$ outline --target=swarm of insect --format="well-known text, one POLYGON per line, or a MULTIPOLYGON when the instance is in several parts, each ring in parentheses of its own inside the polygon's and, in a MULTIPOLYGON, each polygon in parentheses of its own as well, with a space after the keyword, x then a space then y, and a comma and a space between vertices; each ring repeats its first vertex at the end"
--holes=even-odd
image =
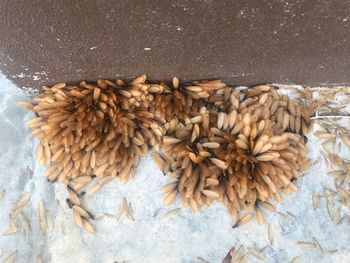
POLYGON ((208 132, 211 133, 209 114, 208 110, 203 106, 197 114, 191 118, 180 119, 174 126, 169 128, 161 146, 162 152, 153 154, 154 160, 165 173, 172 178, 176 179, 176 181, 162 188, 161 192, 167 195, 163 203, 170 204, 180 192, 182 201, 185 206, 190 206, 195 212, 202 204, 209 204, 214 199, 219 197, 218 193, 210 189, 210 186, 216 186, 219 182, 217 178, 221 173, 223 162, 215 158, 213 151, 215 148, 220 147, 219 143, 208 141, 208 132))
POLYGON ((33 98, 32 103, 19 103, 35 112, 36 116, 27 123, 32 128, 32 132, 40 141, 37 150, 37 159, 48 167, 45 174, 51 182, 58 181, 70 186, 76 191, 90 183, 97 176, 96 183, 88 191, 92 194, 117 177, 124 183, 133 175, 140 158, 147 153, 149 146, 156 145, 165 131, 162 125, 148 109, 154 97, 151 86, 145 83, 147 77, 143 75, 130 82, 125 82, 121 80, 114 82, 107 80, 98 80, 96 84, 89 84, 84 81, 75 86, 68 86, 63 82, 50 87, 44 87, 39 95, 33 98))
POLYGON ((264 202, 271 198, 280 199, 279 191, 284 188, 286 192, 298 190, 293 180, 302 175, 308 166, 307 152, 303 135, 307 133, 307 124, 311 115, 308 109, 291 100, 286 96, 280 96, 274 88, 266 85, 249 89, 244 94, 238 90, 222 88, 217 90, 216 96, 218 100, 211 99, 209 110, 204 106, 200 108, 199 112, 192 112, 191 118, 180 119, 175 129, 168 129, 167 134, 163 137, 162 152, 154 155, 155 160, 166 173, 177 181, 165 186, 161 191, 166 195, 164 202, 168 205, 179 194, 184 205, 189 206, 195 211, 203 205, 211 203, 214 199, 218 199, 228 206, 231 216, 236 221, 238 211, 247 208, 251 210, 258 201, 264 202))
POLYGON ((280 200, 280 190, 296 191, 297 187, 293 182, 307 169, 308 163, 304 137, 307 133, 313 108, 303 106, 285 95, 281 96, 273 86, 261 85, 243 91, 228 87, 219 80, 205 81, 181 84, 177 77, 173 78, 171 87, 164 83, 157 84, 145 82, 147 77, 143 75, 129 82, 118 80, 114 82, 107 80, 99 80, 94 84, 89 84, 84 81, 75 86, 68 86, 63 82, 50 87, 45 87, 31 102, 18 103, 34 112, 37 116, 27 122, 33 133, 40 141, 37 151, 37 159, 48 167, 45 174, 51 182, 58 181, 68 185, 73 215, 77 225, 83 226, 91 232, 93 228, 87 220, 92 218, 82 212, 78 191, 85 186, 91 186, 89 192, 94 193, 117 177, 123 183, 132 177, 141 157, 146 154, 150 147, 161 151, 153 153, 154 160, 166 174, 176 180, 162 188, 161 192, 166 195, 164 203, 169 205, 179 194, 184 205, 196 211, 202 206, 211 204, 215 199, 224 203, 229 209, 231 216, 235 220, 239 211, 247 208, 252 211, 254 205, 272 198, 280 200))
POLYGON ((183 119, 189 117, 191 112, 198 112, 198 110, 203 104, 203 100, 209 100, 212 95, 215 94, 216 90, 221 88, 225 86, 220 80, 214 80, 208 81, 196 82, 185 84, 181 84, 179 78, 174 77, 170 86, 162 82, 159 86, 163 87, 162 88, 162 93, 156 94, 151 106, 151 110, 154 112, 155 116, 159 119, 164 123, 174 121, 178 119, 183 119))
POLYGON ((37 157, 40 162, 48 166, 46 173, 50 181, 58 181, 66 184, 70 184, 77 190, 92 180, 92 176, 97 176, 100 181, 89 191, 94 192, 118 176, 122 182, 126 182, 132 176, 141 156, 147 152, 148 146, 157 144, 164 132, 162 125, 154 118, 154 114, 149 112, 149 106, 154 96, 149 90, 151 86, 145 83, 146 77, 140 76, 128 84, 120 79, 115 82, 107 80, 98 80, 96 84, 89 84, 83 81, 78 86, 67 86, 63 83, 57 84, 51 87, 44 87, 41 93, 33 99, 32 110, 36 113, 36 117, 28 121, 28 125, 32 128, 32 132, 40 141, 37 151, 37 157))

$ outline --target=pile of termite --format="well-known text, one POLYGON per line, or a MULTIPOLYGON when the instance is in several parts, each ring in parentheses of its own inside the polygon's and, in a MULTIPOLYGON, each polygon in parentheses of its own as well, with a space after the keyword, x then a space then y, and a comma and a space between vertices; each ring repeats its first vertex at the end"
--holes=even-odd
POLYGON ((59 182, 67 185, 69 197, 69 204, 72 209, 75 223, 93 233, 92 216, 82 205, 81 192, 94 193, 117 177, 123 183, 133 177, 141 157, 151 151, 154 160, 160 168, 172 181, 159 190, 165 195, 164 203, 168 205, 179 196, 184 206, 196 211, 204 205, 209 205, 216 200, 226 205, 236 226, 250 220, 254 209, 259 222, 261 219, 260 206, 269 206, 268 199, 274 199, 281 202, 281 192, 288 193, 297 191, 295 180, 309 168, 309 162, 307 157, 306 140, 311 118, 315 111, 315 105, 291 99, 286 95, 280 94, 278 88, 271 85, 259 85, 245 89, 229 87, 219 80, 199 81, 183 83, 175 76, 170 83, 147 81, 146 76, 142 75, 130 81, 119 80, 113 81, 100 79, 95 84, 83 81, 76 85, 57 84, 51 87, 44 86, 40 93, 33 97, 31 102, 19 102, 19 104, 34 112, 35 117, 27 122, 33 133, 40 141, 36 153, 38 161, 47 167, 45 174, 51 182, 59 182), (249 215, 238 220, 240 211, 250 211, 249 215))

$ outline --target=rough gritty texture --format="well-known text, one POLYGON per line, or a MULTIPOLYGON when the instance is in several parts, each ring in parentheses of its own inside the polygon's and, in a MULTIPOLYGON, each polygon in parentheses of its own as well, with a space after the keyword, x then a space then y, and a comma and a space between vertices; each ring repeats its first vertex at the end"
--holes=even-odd
MULTIPOLYGON (((89 234, 73 225, 71 214, 65 202, 66 194, 64 186, 47 182, 42 173, 43 169, 33 158, 34 145, 38 143, 28 136, 29 130, 23 122, 31 117, 26 110, 19 109, 15 102, 20 99, 25 99, 26 95, 17 89, 3 77, 0 77, 0 171, 0 191, 6 188, 6 196, 0 201, 1 235, 8 229, 8 212, 26 190, 31 192, 31 200, 23 210, 33 226, 27 242, 19 235, 0 238, 0 247, 3 251, 0 262, 15 249, 19 249, 18 262, 33 262, 37 255, 42 254, 45 262, 85 263, 90 262, 111 263, 115 261, 131 260, 128 262, 196 263, 199 256, 213 263, 220 263, 229 250, 234 245, 242 244, 247 247, 256 244, 260 249, 268 245, 267 224, 260 226, 254 221, 237 229, 231 229, 232 223, 225 207, 217 202, 193 215, 188 209, 181 209, 180 213, 171 219, 164 219, 165 212, 177 207, 182 207, 178 199, 169 209, 163 206, 159 188, 168 181, 148 156, 141 161, 136 176, 125 185, 120 185, 117 179, 92 197, 85 196, 85 205, 97 216, 104 212, 114 214, 124 196, 132 203, 136 219, 133 223, 124 217, 119 221, 107 217, 96 222, 97 231, 95 235, 89 234), (43 200, 47 209, 54 217, 54 229, 45 238, 39 233, 37 206, 39 200, 43 200), (26 174, 26 165, 33 170, 34 174, 26 174), (158 209, 162 209, 157 217, 152 217, 158 209), (65 226, 65 235, 61 229, 62 221, 65 226)), ((295 256, 300 256, 302 262, 347 262, 350 255, 349 221, 335 227, 327 214, 324 200, 320 210, 312 210, 311 196, 312 192, 322 193, 323 185, 332 188, 332 179, 325 174, 326 168, 325 163, 321 162, 296 183, 300 187, 297 193, 284 197, 284 203, 277 206, 277 210, 281 212, 291 211, 296 217, 285 217, 263 211, 267 223, 273 223, 277 232, 274 246, 265 248, 263 252, 268 258, 267 262, 289 262, 295 256), (311 240, 313 235, 319 240, 326 250, 337 249, 336 254, 322 256, 318 250, 300 248, 295 243, 300 240, 311 240), (285 225, 285 233, 279 228, 279 220, 285 225)), ((309 136, 310 157, 314 160, 319 157, 318 142, 314 136, 309 136)), ((259 262, 251 255, 248 262, 259 262)))
POLYGON ((1 0, 0 5, 0 70, 20 86, 36 88, 64 80, 77 81, 83 79, 95 80, 100 77, 115 79, 119 74, 124 77, 132 77, 146 72, 153 79, 169 79, 174 75, 178 75, 188 80, 216 77, 221 78, 227 83, 244 84, 268 83, 274 81, 287 84, 302 83, 314 85, 350 82, 350 51, 349 46, 350 2, 345 0, 297 0, 293 1, 279 0, 248 1, 244 0, 198 0, 194 1, 182 0, 161 1, 137 0, 120 1, 110 0, 89 1, 53 0, 1 0))

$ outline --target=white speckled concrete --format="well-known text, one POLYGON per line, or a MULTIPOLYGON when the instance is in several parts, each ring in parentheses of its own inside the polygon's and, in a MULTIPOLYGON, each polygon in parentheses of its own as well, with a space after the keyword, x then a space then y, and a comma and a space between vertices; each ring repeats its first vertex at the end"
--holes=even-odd
MULTIPOLYGON (((127 185, 122 185, 116 180, 91 197, 85 196, 85 206, 97 216, 104 212, 114 214, 124 196, 132 204, 135 214, 135 222, 122 217, 119 221, 106 217, 95 222, 97 232, 92 235, 76 228, 73 224, 70 212, 65 202, 66 194, 64 186, 48 183, 43 175, 43 168, 35 161, 33 152, 35 143, 24 123, 30 116, 26 110, 21 109, 15 104, 18 99, 23 99, 26 95, 14 87, 4 77, 0 77, 0 190, 6 190, 6 194, 0 202, 0 248, 2 249, 1 262, 15 249, 19 250, 17 262, 35 262, 36 256, 41 254, 45 262, 80 263, 90 262, 105 263, 117 262, 187 263, 198 262, 196 257, 201 257, 212 263, 220 263, 232 246, 242 244, 246 247, 256 244, 259 249, 267 246, 262 252, 268 259, 264 262, 290 262, 293 257, 300 256, 300 262, 338 262, 349 262, 350 254, 350 225, 348 221, 336 227, 329 218, 324 199, 321 209, 314 211, 312 207, 311 195, 314 191, 321 193, 324 186, 333 188, 332 179, 326 175, 326 163, 320 162, 297 183, 300 191, 289 196, 284 196, 284 203, 277 205, 277 210, 283 213, 290 211, 295 217, 285 217, 263 211, 267 224, 260 226, 254 221, 237 229, 232 229, 232 223, 224 206, 218 203, 203 209, 194 215, 187 209, 181 209, 180 213, 171 219, 166 219, 162 216, 168 211, 181 206, 179 200, 170 207, 163 207, 159 188, 170 180, 163 176, 149 156, 145 157, 141 162, 135 177, 127 185), (31 192, 31 199, 24 209, 24 213, 28 216, 32 229, 28 237, 24 240, 20 233, 12 236, 1 236, 8 229, 8 215, 12 206, 26 190, 31 192), (43 200, 47 209, 54 216, 54 228, 45 238, 39 231, 37 210, 38 200, 43 200), (338 249, 336 253, 322 255, 318 249, 302 249, 295 243, 300 240, 311 240, 314 235, 326 250, 338 249), (270 222, 275 225, 276 239, 273 246, 268 246, 267 226, 270 222), (26 173, 27 166, 35 173, 26 173), (279 223, 284 224, 285 232, 281 230, 279 223), (62 233, 62 224, 65 224, 65 234, 62 233), (160 208, 159 216, 152 216, 160 208)), ((314 136, 309 136, 310 159, 316 160, 319 155, 318 143, 314 136)), ((249 256, 249 262, 258 262, 256 258, 249 256)), ((342 209, 342 215, 349 212, 342 209)))

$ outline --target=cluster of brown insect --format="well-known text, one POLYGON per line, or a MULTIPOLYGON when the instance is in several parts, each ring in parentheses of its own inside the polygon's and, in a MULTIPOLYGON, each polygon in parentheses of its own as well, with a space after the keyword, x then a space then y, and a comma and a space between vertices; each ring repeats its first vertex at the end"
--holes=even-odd
POLYGON ((167 133, 163 138, 163 142, 160 153, 154 154, 154 158, 164 172, 176 181, 162 188, 161 192, 166 195, 165 204, 171 203, 177 195, 181 196, 182 203, 196 211, 203 205, 208 205, 215 199, 221 201, 229 208, 231 216, 235 221, 239 211, 246 208, 253 209, 257 201, 264 202, 270 198, 280 199, 279 190, 283 188, 286 192, 298 190, 293 180, 302 175, 309 165, 305 143, 303 135, 307 134, 311 111, 309 107, 303 107, 286 96, 280 96, 274 87, 263 85, 251 88, 244 92, 224 86, 217 89, 205 107, 202 103, 196 111, 191 111, 187 116, 173 119, 165 125, 167 133))
POLYGON ((50 87, 44 87, 40 94, 33 98, 32 103, 20 102, 19 104, 35 112, 36 117, 28 121, 33 133, 40 141, 37 151, 37 159, 48 167, 45 174, 51 182, 58 181, 69 186, 70 196, 75 200, 69 200, 80 227, 91 217, 82 207, 77 191, 92 183, 89 192, 92 194, 117 177, 124 183, 132 177, 141 157, 145 155, 151 147, 154 151, 153 157, 164 173, 175 180, 161 189, 162 193, 166 195, 164 202, 169 205, 179 194, 184 205, 196 211, 203 205, 208 205, 214 200, 219 200, 227 206, 234 221, 240 210, 253 208, 258 202, 264 202, 270 198, 281 199, 279 192, 281 188, 288 192, 297 190, 293 180, 299 177, 308 166, 305 138, 310 121, 311 109, 277 93, 277 89, 271 86, 261 85, 245 90, 234 89, 217 80, 180 84, 179 79, 174 77, 171 84, 146 82, 146 76, 143 75, 129 82, 118 80, 114 82, 107 80, 99 80, 94 85, 83 82, 75 86, 67 86, 63 82, 50 87))

